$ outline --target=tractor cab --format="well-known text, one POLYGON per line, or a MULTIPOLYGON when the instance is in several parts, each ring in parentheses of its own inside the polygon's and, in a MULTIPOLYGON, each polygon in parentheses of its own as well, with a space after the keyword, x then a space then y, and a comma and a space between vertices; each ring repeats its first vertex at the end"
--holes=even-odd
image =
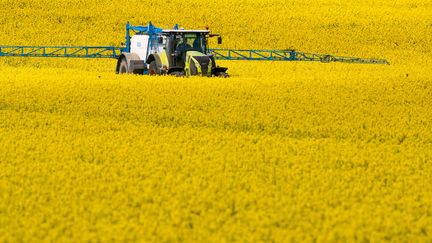
POLYGON ((162 45, 167 55, 170 66, 185 67, 188 52, 192 52, 199 53, 203 55, 207 55, 207 37, 209 34, 209 30, 164 30, 161 35, 162 37, 162 43, 160 43, 161 39, 159 37, 159 44, 163 44, 162 45))

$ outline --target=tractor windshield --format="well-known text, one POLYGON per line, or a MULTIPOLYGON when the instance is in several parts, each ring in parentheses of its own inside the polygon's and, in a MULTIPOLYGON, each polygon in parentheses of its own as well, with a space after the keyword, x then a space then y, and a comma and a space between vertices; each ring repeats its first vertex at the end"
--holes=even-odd
POLYGON ((179 33, 175 35, 176 49, 179 52, 193 51, 197 51, 202 53, 206 53, 206 51, 205 34, 201 33, 179 33))

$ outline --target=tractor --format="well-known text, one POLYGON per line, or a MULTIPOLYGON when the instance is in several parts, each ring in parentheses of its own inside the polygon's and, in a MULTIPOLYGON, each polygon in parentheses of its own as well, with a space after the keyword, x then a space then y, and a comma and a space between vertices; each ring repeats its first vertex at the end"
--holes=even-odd
POLYGON ((120 74, 128 73, 139 74, 161 75, 223 77, 228 77, 227 68, 217 66, 215 59, 209 49, 208 39, 212 37, 217 37, 218 44, 222 44, 222 39, 220 35, 216 34, 211 34, 209 30, 189 30, 181 29, 176 25, 171 29, 161 29, 156 27, 150 22, 148 26, 131 26, 128 22, 126 26, 126 41, 125 46, 118 58, 117 63, 116 72, 120 74), (131 31, 136 33, 131 37, 131 31))

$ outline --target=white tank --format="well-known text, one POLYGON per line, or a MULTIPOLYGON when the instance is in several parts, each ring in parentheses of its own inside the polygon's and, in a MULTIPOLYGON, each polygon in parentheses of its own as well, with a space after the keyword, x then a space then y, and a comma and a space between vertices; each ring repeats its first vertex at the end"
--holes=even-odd
POLYGON ((131 48, 130 52, 133 53, 137 54, 140 58, 140 59, 145 61, 147 58, 148 52, 149 36, 147 35, 133 35, 131 39, 131 48))

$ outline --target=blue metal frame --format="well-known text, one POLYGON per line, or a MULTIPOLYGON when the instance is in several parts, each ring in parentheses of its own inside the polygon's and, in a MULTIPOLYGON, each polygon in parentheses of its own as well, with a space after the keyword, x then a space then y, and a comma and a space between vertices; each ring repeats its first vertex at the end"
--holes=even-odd
MULTIPOLYGON (((305 61, 328 62, 358 63, 371 64, 390 64, 386 59, 378 59, 351 57, 336 56, 325 54, 316 54, 299 52, 292 50, 246 50, 224 49, 209 49, 209 54, 212 54, 216 60, 240 60, 263 61, 305 61)), ((118 58, 122 52, 127 52, 127 48, 107 46, 0 46, 0 57, 12 56, 19 57, 48 57, 71 58, 118 58)))
POLYGON ((106 46, 0 46, 0 56, 19 57, 50 57, 73 58, 117 58, 123 50, 123 48, 114 47, 106 46))
MULTIPOLYGON (((149 45, 150 51, 157 43, 157 36, 164 31, 154 26, 151 21, 147 26, 133 26, 127 21, 126 28, 126 40, 125 47, 102 46, 0 46, 0 57, 5 56, 34 57, 51 57, 74 58, 118 58, 122 52, 130 52, 131 44, 131 30, 138 34, 144 34, 148 35, 150 41, 149 45)), ((389 64, 388 60, 382 59, 361 58, 337 56, 325 54, 316 54, 300 52, 293 50, 245 50, 223 49, 209 49, 209 54, 213 55, 216 60, 241 60, 272 61, 307 61, 330 62, 356 63, 375 64, 389 64)), ((180 29, 177 23, 172 29, 180 29)))
POLYGON ((304 61, 329 62, 357 63, 372 64, 389 64, 388 60, 382 59, 363 58, 353 57, 337 56, 326 54, 315 54, 302 52, 298 52, 294 50, 243 50, 221 49, 209 49, 210 53, 214 55, 215 59, 220 60, 245 60, 268 61, 304 61))

